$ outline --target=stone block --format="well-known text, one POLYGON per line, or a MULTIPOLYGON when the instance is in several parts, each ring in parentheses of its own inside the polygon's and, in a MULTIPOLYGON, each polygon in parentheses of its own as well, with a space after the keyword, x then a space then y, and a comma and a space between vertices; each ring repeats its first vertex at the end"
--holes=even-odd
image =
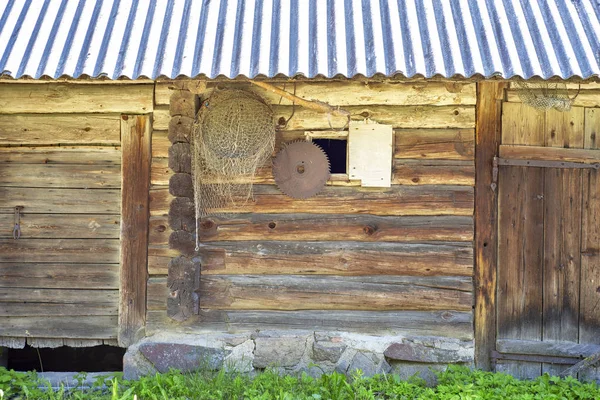
POLYGON ((343 353, 347 347, 347 345, 343 343, 338 343, 327 341, 314 341, 313 346, 312 359, 316 361, 328 361, 332 363, 337 363, 343 353))
POLYGON ((292 367, 298 364, 301 360, 306 349, 307 336, 297 336, 266 337, 256 337, 255 342, 255 348, 253 366, 256 368, 265 368, 270 366, 285 367, 292 367))
POLYGON ((163 343, 147 342, 139 345, 139 350, 153 365, 161 373, 167 372, 170 368, 177 369, 184 372, 207 368, 215 370, 222 367, 225 357, 230 354, 230 351, 217 348, 174 343, 163 343))
POLYGON ((249 372, 253 370, 254 353, 255 345, 254 341, 249 339, 232 348, 230 354, 225 357, 223 365, 225 370, 229 372, 238 372, 242 373, 249 372))
POLYGON ((339 363, 336 369, 339 372, 351 375, 358 370, 362 371, 363 376, 372 376, 376 374, 386 373, 390 371, 391 368, 384 358, 374 353, 365 351, 357 351, 351 359, 339 363))
POLYGON ((445 349, 422 343, 408 342, 402 343, 392 343, 384 352, 385 357, 392 360, 417 362, 430 363, 443 363, 472 362, 472 354, 453 349, 445 349))

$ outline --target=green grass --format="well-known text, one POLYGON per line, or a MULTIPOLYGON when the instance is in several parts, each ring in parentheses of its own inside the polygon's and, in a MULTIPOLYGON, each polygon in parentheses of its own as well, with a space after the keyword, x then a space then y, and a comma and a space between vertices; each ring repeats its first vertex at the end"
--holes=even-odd
POLYGON ((415 378, 405 382, 392 375, 380 375, 367 379, 356 373, 351 379, 337 373, 323 375, 319 378, 313 378, 305 374, 298 376, 285 376, 269 370, 252 377, 246 375, 210 371, 183 374, 177 371, 143 378, 137 381, 124 381, 118 373, 98 379, 92 388, 61 388, 57 391, 52 391, 48 383, 40 380, 34 372, 25 373, 10 371, 0 367, 0 388, 3 392, 3 400, 14 399, 78 400, 91 399, 123 400, 136 398, 140 400, 217 399, 288 400, 303 399, 331 399, 335 400, 352 399, 422 399, 433 400, 518 399, 522 400, 539 399, 600 399, 600 387, 593 383, 582 383, 572 378, 562 379, 545 375, 533 381, 521 381, 504 374, 472 371, 464 367, 451 366, 446 372, 439 373, 437 387, 427 387, 422 380, 415 378))

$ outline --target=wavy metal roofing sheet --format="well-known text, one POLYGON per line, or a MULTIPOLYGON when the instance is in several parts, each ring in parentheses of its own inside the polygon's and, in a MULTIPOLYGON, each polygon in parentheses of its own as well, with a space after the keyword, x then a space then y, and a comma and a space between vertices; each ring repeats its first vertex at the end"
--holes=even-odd
POLYGON ((11 77, 70 77, 149 78, 186 76, 227 77, 287 76, 326 77, 382 74, 386 76, 462 77, 481 76, 587 78, 600 75, 600 0, 0 0, 0 72, 11 77))

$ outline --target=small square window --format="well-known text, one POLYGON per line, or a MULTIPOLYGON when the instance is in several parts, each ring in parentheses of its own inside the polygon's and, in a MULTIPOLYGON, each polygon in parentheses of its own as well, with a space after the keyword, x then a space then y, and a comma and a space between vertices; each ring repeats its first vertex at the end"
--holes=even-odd
POLYGON ((331 174, 347 174, 347 139, 335 139, 325 138, 321 139, 313 138, 312 141, 324 151, 328 157, 330 165, 330 170, 331 174))

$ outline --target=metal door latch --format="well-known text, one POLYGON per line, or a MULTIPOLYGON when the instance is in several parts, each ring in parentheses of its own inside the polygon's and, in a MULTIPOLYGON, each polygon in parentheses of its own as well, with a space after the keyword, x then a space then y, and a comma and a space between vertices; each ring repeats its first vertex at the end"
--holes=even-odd
POLYGON ((14 220, 13 237, 16 241, 17 240, 21 237, 21 229, 20 224, 21 212, 24 207, 22 206, 15 206, 14 211, 14 220))

